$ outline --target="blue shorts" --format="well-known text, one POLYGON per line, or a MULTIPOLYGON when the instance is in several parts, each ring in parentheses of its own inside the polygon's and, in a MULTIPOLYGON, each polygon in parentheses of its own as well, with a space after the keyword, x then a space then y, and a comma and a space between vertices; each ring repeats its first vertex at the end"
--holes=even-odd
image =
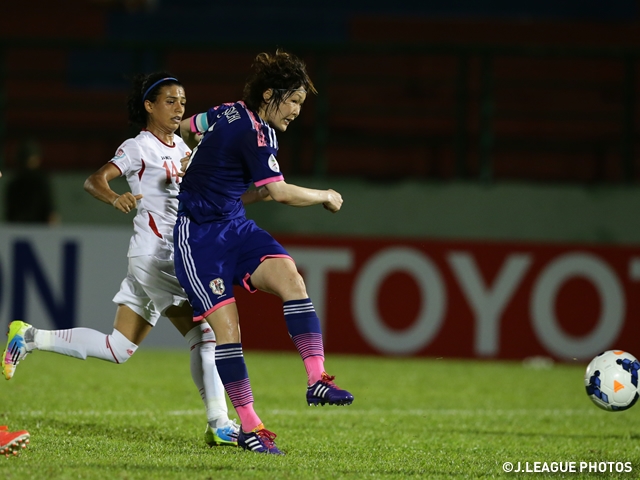
POLYGON ((268 258, 280 257, 291 258, 284 248, 267 232, 257 226, 254 221, 241 218, 225 222, 211 222, 200 224, 183 215, 179 215, 174 230, 174 259, 177 278, 186 292, 194 311, 194 320, 200 320, 224 305, 235 302, 232 285, 239 285, 251 292, 256 292, 248 279, 262 261, 268 258))

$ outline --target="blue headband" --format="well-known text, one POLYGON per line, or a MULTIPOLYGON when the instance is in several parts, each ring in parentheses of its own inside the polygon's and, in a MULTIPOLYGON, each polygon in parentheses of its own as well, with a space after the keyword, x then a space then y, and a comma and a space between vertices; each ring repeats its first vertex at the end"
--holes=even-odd
POLYGON ((142 98, 142 102, 144 103, 148 94, 149 94, 151 90, 161 83, 167 81, 174 81, 179 83, 177 79, 173 77, 167 77, 159 80, 152 84, 145 92, 142 98))

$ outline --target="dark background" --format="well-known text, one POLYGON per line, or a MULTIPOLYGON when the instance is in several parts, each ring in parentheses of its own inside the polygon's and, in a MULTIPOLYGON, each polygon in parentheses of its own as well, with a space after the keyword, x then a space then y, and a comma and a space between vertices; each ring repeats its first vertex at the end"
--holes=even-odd
POLYGON ((37 1, 6 4, 0 34, 0 168, 11 171, 19 142, 26 137, 35 137, 42 143, 46 169, 58 172, 96 169, 110 158, 119 144, 128 134, 125 103, 131 74, 167 68, 183 81, 188 97, 187 116, 219 103, 238 99, 252 59, 259 52, 280 47, 304 57, 320 94, 306 102, 303 115, 281 139, 280 163, 285 171, 300 175, 365 178, 380 181, 404 179, 558 182, 581 183, 635 183, 640 175, 638 159, 638 56, 640 52, 639 6, 637 1, 546 0, 519 2, 495 1, 331 1, 316 5, 287 2, 175 0, 81 1, 37 1))

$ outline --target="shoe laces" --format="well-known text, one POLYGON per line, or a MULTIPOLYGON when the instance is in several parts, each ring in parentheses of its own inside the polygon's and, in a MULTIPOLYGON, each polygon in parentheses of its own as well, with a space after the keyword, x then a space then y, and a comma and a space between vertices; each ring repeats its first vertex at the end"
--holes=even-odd
POLYGON ((255 432, 260 438, 265 447, 270 450, 272 448, 276 446, 274 440, 277 436, 275 433, 270 431, 263 428, 255 432))
POLYGON ((320 381, 336 388, 340 388, 334 383, 335 376, 331 376, 329 375, 325 372, 323 372, 320 381))

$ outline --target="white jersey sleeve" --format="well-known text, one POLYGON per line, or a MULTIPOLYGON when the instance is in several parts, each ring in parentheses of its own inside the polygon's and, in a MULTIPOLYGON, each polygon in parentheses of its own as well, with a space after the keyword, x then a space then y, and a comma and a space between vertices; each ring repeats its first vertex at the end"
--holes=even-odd
POLYGON ((120 171, 122 176, 127 176, 131 173, 140 171, 142 165, 141 156, 141 150, 138 142, 134 139, 126 139, 119 147, 110 162, 116 166, 120 171))

